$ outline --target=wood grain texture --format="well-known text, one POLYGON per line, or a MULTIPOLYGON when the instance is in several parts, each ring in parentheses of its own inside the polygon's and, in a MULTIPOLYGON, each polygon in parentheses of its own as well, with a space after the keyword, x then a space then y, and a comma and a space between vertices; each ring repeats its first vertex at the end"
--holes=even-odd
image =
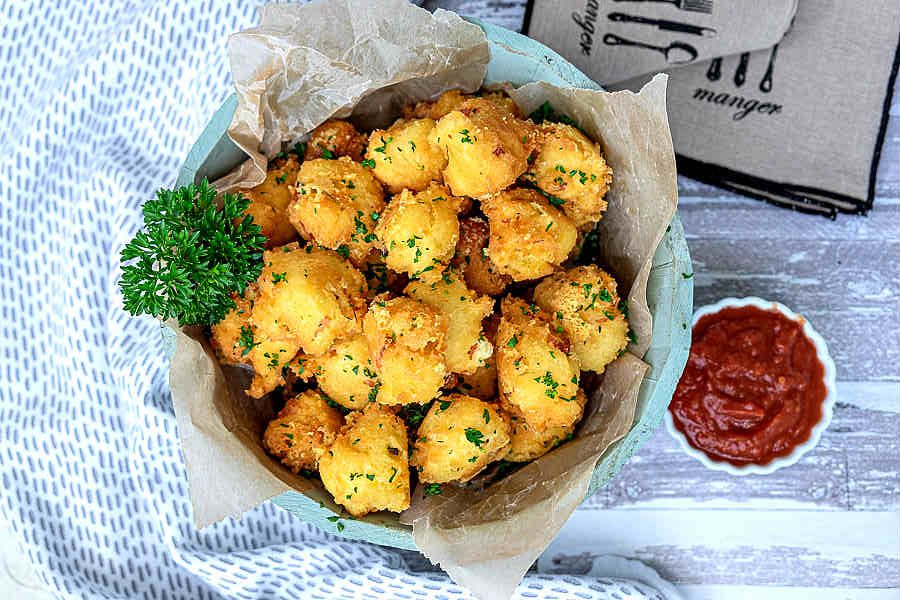
MULTIPOLYGON (((826 339, 838 370, 838 401, 832 423, 817 447, 796 465, 767 476, 738 478, 709 470, 682 452, 665 430, 658 431, 607 487, 586 501, 538 563, 541 571, 589 573, 593 555, 615 554, 644 560, 677 583, 687 598, 770 598, 775 600, 803 598, 878 600, 897 597, 900 586, 900 83, 895 92, 878 171, 874 208, 866 218, 841 215, 834 221, 780 209, 685 178, 679 178, 679 209, 693 256, 696 275, 696 307, 726 296, 755 295, 781 301, 806 316, 826 339)), ((426 7, 440 6, 516 30, 521 27, 525 0, 447 0, 425 2, 426 7)))

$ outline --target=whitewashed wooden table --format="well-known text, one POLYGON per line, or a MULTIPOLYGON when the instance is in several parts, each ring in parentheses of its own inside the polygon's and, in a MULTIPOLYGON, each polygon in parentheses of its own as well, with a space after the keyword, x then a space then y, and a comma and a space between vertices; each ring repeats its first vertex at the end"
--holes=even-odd
MULTIPOLYGON (((827 340, 837 367, 839 397, 833 420, 817 448, 796 465, 768 476, 739 478, 708 470, 683 453, 663 428, 647 442, 617 478, 583 505, 541 559, 541 567, 570 572, 588 569, 593 555, 614 554, 643 560, 683 589, 687 598, 844 599, 869 600, 900 597, 900 289, 900 90, 896 92, 878 177, 874 210, 866 217, 840 216, 836 222, 791 212, 681 178, 679 208, 695 265, 696 307, 726 296, 756 295, 779 301, 806 315, 827 340)), ((448 0, 424 3, 429 8, 440 6, 519 31, 524 13, 524 0, 448 0)))

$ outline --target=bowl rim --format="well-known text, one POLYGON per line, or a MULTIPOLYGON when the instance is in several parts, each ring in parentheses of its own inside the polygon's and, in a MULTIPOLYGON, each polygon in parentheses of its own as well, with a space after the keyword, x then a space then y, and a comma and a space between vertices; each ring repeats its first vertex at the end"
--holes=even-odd
POLYGON ((675 427, 671 410, 667 409, 664 416, 666 429, 678 442, 682 449, 709 469, 725 472, 735 476, 766 475, 795 464, 807 453, 817 446, 823 433, 831 423, 835 404, 837 399, 836 382, 836 368, 823 337, 815 330, 806 317, 795 312, 780 302, 767 300, 752 295, 744 298, 726 297, 712 304, 700 307, 693 314, 692 329, 702 317, 719 312, 727 308, 737 308, 751 306, 771 312, 777 312, 792 320, 802 322, 802 332, 813 343, 819 360, 823 366, 823 378, 826 390, 826 395, 822 403, 822 415, 812 430, 808 439, 794 448, 790 454, 776 458, 763 465, 751 463, 746 465, 737 466, 725 461, 715 460, 703 451, 691 445, 685 435, 675 427))

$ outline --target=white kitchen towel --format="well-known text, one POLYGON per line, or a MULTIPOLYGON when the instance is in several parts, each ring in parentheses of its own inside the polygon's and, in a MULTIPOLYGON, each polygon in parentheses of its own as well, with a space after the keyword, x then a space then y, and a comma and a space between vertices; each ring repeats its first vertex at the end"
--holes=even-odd
MULTIPOLYGON (((140 225, 139 205, 159 187, 172 184, 179 164, 211 114, 231 92, 225 50, 226 35, 255 23, 255 3, 236 0, 80 2, 26 0, 0 3, 0 284, 0 508, 43 582, 64 598, 468 598, 441 573, 410 570, 415 554, 335 538, 267 502, 243 516, 197 531, 191 519, 186 482, 167 385, 160 324, 149 318, 133 319, 123 312, 117 288, 119 250, 140 225)), ((518 596, 540 598, 663 598, 647 586, 610 580, 533 574, 525 579, 518 596)))

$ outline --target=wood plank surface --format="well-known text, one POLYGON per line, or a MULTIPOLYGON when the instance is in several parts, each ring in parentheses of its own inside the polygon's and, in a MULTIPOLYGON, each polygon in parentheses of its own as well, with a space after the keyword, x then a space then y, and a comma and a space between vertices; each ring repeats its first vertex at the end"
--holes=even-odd
MULTIPOLYGON (((800 598, 879 600, 898 597, 900 585, 900 89, 896 88, 875 188, 875 207, 867 217, 838 216, 837 222, 776 208, 683 177, 679 179, 679 209, 696 269, 696 307, 728 296, 756 295, 780 301, 806 315, 827 341, 838 370, 838 401, 833 420, 818 446, 796 465, 767 476, 738 478, 709 470, 683 453, 665 429, 660 429, 607 487, 585 502, 538 563, 540 570, 588 574, 593 556, 612 554, 643 560, 680 586, 687 599, 762 598, 781 600, 800 598)), ((521 27, 525 0, 445 0, 425 2, 427 8, 444 7, 516 30, 521 27)))

